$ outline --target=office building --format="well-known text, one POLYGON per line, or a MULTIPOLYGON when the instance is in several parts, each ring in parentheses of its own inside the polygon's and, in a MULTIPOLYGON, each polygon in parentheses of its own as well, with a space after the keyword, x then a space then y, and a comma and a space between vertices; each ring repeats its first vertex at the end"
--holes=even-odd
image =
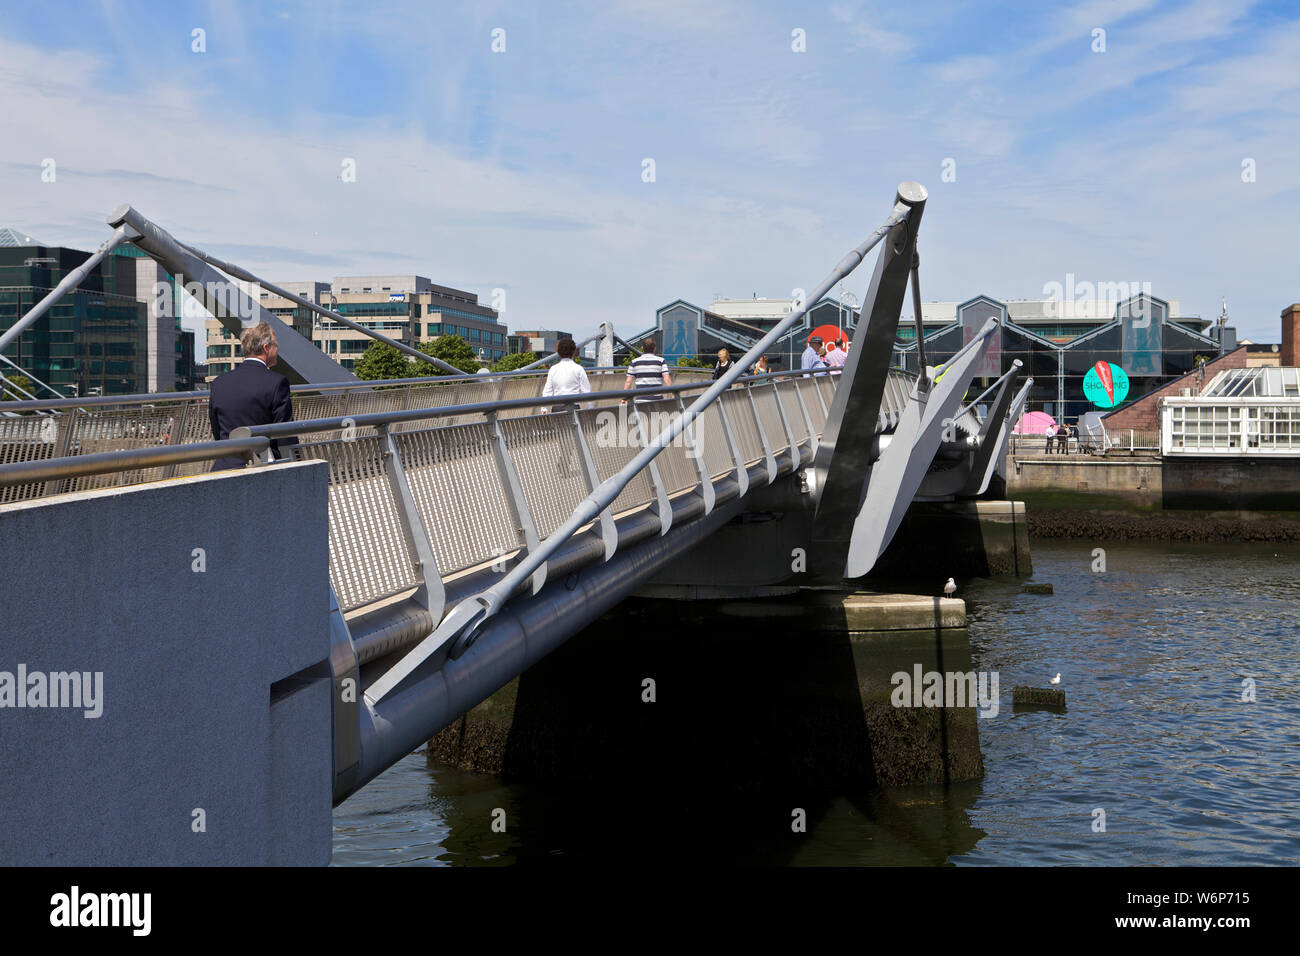
MULTIPOLYGON (((181 330, 175 283, 169 274, 134 246, 126 244, 104 259, 73 292, 66 294, 4 351, 6 356, 27 373, 67 396, 103 395, 188 390, 194 387, 194 334, 181 330)), ((91 252, 47 244, 14 229, 0 229, 0 332, 11 327, 67 275, 90 257, 91 252)))

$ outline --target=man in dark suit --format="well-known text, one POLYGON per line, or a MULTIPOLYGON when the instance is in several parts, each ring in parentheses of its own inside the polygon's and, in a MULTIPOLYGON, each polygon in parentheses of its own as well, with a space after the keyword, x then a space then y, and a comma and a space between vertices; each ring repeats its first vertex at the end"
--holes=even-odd
MULTIPOLYGON (((270 324, 264 321, 257 325, 246 328, 241 335, 243 362, 215 379, 210 386, 209 415, 213 440, 224 440, 238 427, 293 421, 293 415, 289 383, 286 377, 273 371, 278 358, 278 344, 270 324)), ((245 467, 245 459, 235 456, 217 459, 212 466, 212 471, 245 467)), ((298 443, 296 436, 271 441, 270 448, 276 458, 289 457, 280 450, 298 443)))

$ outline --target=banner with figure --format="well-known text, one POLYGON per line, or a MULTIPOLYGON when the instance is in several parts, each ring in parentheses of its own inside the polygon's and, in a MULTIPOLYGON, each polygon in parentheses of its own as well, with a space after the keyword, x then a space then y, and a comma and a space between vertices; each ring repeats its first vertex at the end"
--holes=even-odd
POLYGON ((683 305, 677 305, 660 314, 660 326, 662 330, 662 357, 670 366, 675 365, 678 358, 683 357, 695 358, 698 353, 698 335, 700 316, 697 311, 683 305))
POLYGON ((1139 295, 1121 303, 1117 310, 1117 316, 1121 324, 1122 359, 1121 364, 1129 376, 1160 376, 1163 370, 1162 327, 1167 317, 1168 307, 1163 301, 1146 295, 1139 295))
MULTIPOLYGON (((990 299, 979 297, 958 307, 958 320, 962 328, 962 345, 968 345, 990 318, 998 318, 1000 323, 1005 320, 1005 307, 990 299)), ((1000 326, 988 339, 984 356, 975 363, 973 375, 974 379, 987 378, 996 378, 1002 374, 1001 340, 1002 330, 1000 326)), ((932 358, 927 354, 927 363, 934 364, 932 358)))

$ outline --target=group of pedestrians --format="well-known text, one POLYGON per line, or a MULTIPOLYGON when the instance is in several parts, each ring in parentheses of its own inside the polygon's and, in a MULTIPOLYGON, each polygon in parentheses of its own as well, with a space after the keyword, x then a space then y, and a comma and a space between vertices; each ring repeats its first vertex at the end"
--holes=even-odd
MULTIPOLYGON (((275 332, 266 321, 245 329, 240 337, 244 362, 215 379, 210 388, 209 413, 213 440, 224 440, 238 427, 293 421, 293 412, 288 379, 272 370, 277 363, 279 350, 275 332)), ((655 401, 665 397, 657 389, 672 386, 672 378, 665 360, 657 352, 657 344, 652 337, 642 341, 642 353, 631 361, 623 388, 639 390, 636 403, 655 401)), ((591 393, 591 386, 585 369, 576 361, 577 347, 572 337, 557 342, 558 360, 548 371, 541 396, 562 396, 591 393)), ((842 368, 847 358, 846 347, 814 335, 802 356, 801 368, 806 371, 842 368)), ((727 348, 720 348, 712 377, 716 381, 736 366, 727 348)), ((271 455, 277 459, 288 458, 287 447, 298 443, 295 437, 270 441, 271 455)), ((243 456, 218 459, 211 469, 241 468, 245 463, 243 456)), ((764 354, 749 369, 750 374, 759 375, 770 372, 768 358, 764 354)))
POLYGON ((808 345, 801 357, 801 369, 807 371, 834 369, 842 369, 847 360, 847 340, 843 343, 838 343, 834 340, 825 343, 821 336, 811 336, 808 345))
POLYGON ((1069 449, 1069 441, 1074 438, 1077 444, 1078 434, 1078 425, 1068 425, 1063 422, 1058 425, 1054 424, 1047 427, 1044 432, 1046 439, 1045 453, 1050 455, 1053 451, 1053 442, 1055 441, 1058 454, 1067 454, 1069 449))

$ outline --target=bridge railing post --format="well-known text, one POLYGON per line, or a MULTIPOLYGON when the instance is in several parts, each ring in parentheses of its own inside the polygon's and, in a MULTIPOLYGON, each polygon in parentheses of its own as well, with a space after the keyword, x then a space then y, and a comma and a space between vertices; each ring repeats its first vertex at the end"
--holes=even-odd
MULTIPOLYGON (((712 481, 705 463, 701 443, 702 436, 692 423, 684 432, 687 442, 687 458, 693 460, 700 483, 700 493, 704 506, 706 515, 712 512, 715 502, 715 492, 712 481)), ((680 410, 684 415, 686 408, 682 396, 678 392, 677 401, 680 410)))
MULTIPOLYGON (((540 546, 540 538, 522 484, 510 454, 496 411, 489 411, 486 416, 491 430, 493 455, 504 487, 507 492, 507 500, 517 532, 522 535, 526 552, 531 553, 540 546)), ((533 594, 538 593, 545 584, 547 567, 544 561, 538 567, 531 577, 533 594)))
POLYGON ((788 441, 788 448, 792 469, 797 470, 800 464, 800 456, 799 446, 782 401, 781 392, 776 381, 772 380, 770 385, 780 420, 788 441))
POLYGON ((794 378, 790 382, 808 433, 811 453, 815 456, 819 441, 819 437, 813 424, 811 416, 803 395, 798 378, 794 378))
POLYGON ((745 388, 762 448, 764 453, 768 478, 768 485, 774 482, 777 476, 777 466, 774 453, 765 431, 753 392, 752 383, 747 383, 745 388))
MULTIPOLYGON (((661 534, 667 534, 672 524, 672 511, 667 491, 656 461, 652 458, 646 465, 645 469, 649 477, 655 496, 654 508, 660 520, 661 534)), ((644 423, 644 417, 632 402, 630 406, 630 414, 638 435, 641 449, 647 447, 649 441, 644 423)))
POLYGON ((745 460, 741 452, 726 409, 726 402, 720 397, 715 405, 719 413, 723 434, 732 458, 735 464, 736 479, 738 487, 739 496, 743 497, 748 492, 748 471, 745 460))
POLYGON ((393 494, 394 503, 411 553, 417 561, 422 582, 421 593, 417 592, 417 601, 427 609, 435 622, 440 621, 445 604, 445 589, 429 536, 418 509, 397 447, 389 425, 378 425, 381 454, 393 494))
MULTIPOLYGON (((583 468, 588 493, 593 493, 600 483, 599 474, 583 427, 578 403, 572 403, 570 409, 574 430, 575 442, 583 468)), ((616 552, 618 539, 618 535, 610 507, 605 507, 598 515, 599 526, 605 554, 604 558, 607 562, 616 552)))
MULTIPOLYGON (((78 427, 81 410, 75 407, 68 410, 61 423, 63 427, 57 436, 56 446, 51 457, 58 458, 65 457, 71 454, 71 447, 74 435, 78 427)), ((42 497, 61 493, 65 488, 70 486, 71 479, 57 479, 45 483, 41 492, 42 497)))

